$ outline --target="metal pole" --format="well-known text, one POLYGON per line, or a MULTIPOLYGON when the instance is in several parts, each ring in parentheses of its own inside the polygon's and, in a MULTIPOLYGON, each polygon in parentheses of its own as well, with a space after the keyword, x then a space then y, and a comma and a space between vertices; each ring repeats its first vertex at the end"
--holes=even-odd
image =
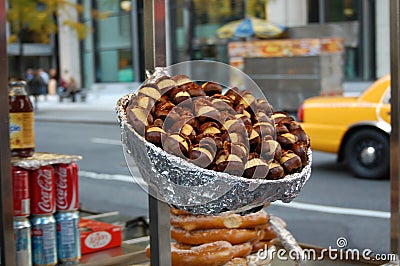
POLYGON ((8 79, 8 64, 6 38, 6 0, 0 0, 0 64, 1 68, 0 75, 0 137, 1 141, 0 150, 0 202, 0 225, 1 231, 0 235, 1 255, 1 265, 15 265, 15 244, 13 230, 13 200, 12 195, 11 166, 9 140, 9 118, 8 91, 7 87, 8 79))
MULTIPOLYGON (((161 67, 166 66, 166 19, 165 0, 144 0, 145 53, 145 68, 148 70, 152 70, 156 67, 161 67)), ((170 234, 170 219, 169 206, 164 202, 158 201, 160 200, 150 195, 156 195, 154 190, 149 185, 149 207, 150 229, 150 248, 151 252, 150 259, 150 264, 153 266, 165 265, 166 266, 171 265, 170 234)))
POLYGON ((325 15, 325 0, 319 0, 319 24, 325 24, 326 20, 325 15))
POLYGON ((137 1, 133 1, 131 5, 131 10, 130 14, 131 16, 132 34, 131 38, 133 54, 132 66, 134 71, 134 80, 135 82, 139 82, 141 80, 140 77, 139 54, 139 35, 138 14, 138 5, 137 1))
POLYGON ((400 163, 400 158, 399 154, 400 148, 400 127, 399 129, 400 109, 399 97, 400 95, 399 89, 400 81, 400 71, 399 67, 400 59, 400 26, 399 24, 400 4, 398 0, 390 0, 390 48, 391 56, 390 54, 391 62, 391 125, 392 127, 390 143, 390 161, 391 167, 390 171, 391 191, 391 195, 390 199, 391 205, 391 252, 400 255, 400 249, 399 236, 400 228, 400 216, 399 209, 400 203, 399 199, 400 183, 399 181, 400 175, 399 167, 400 163))

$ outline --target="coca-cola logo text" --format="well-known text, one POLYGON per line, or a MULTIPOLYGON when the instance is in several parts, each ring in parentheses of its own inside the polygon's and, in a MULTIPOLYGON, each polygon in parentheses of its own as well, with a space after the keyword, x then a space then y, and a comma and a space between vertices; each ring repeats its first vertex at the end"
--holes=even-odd
POLYGON ((54 190, 53 187, 54 186, 53 181, 53 172, 49 169, 39 169, 38 172, 37 179, 37 183, 40 189, 40 198, 38 202, 38 205, 39 209, 46 213, 50 213, 54 211, 54 205, 52 201, 54 200, 53 195, 54 190))
POLYGON ((68 208, 68 204, 67 200, 68 192, 67 187, 68 189, 67 176, 67 168, 61 167, 57 169, 56 189, 56 203, 58 208, 63 210, 68 208))

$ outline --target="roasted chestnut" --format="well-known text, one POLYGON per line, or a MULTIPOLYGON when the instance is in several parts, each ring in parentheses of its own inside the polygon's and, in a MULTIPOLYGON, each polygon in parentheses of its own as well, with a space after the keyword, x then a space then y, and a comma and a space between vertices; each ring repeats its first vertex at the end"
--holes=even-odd
POLYGON ((258 133, 254 130, 252 130, 250 134, 249 139, 250 150, 254 151, 257 147, 258 146, 259 146, 261 139, 258 133))
POLYGON ((193 127, 190 124, 186 123, 185 119, 184 119, 176 121, 169 129, 167 125, 166 127, 166 131, 170 133, 181 134, 186 136, 189 137, 190 140, 193 140, 196 136, 197 134, 193 127))
POLYGON ((153 110, 155 103, 154 99, 151 98, 143 95, 139 96, 134 99, 134 103, 129 106, 130 107, 138 106, 150 111, 154 111, 153 110))
POLYGON ((243 105, 245 109, 249 111, 249 108, 251 108, 254 110, 256 107, 256 99, 252 93, 247 91, 245 91, 241 93, 241 98, 239 101, 239 105, 243 105))
POLYGON ((264 138, 266 136, 274 136, 275 134, 275 128, 271 123, 267 122, 261 122, 254 124, 253 129, 259 134, 261 138, 264 138))
POLYGON ((162 95, 163 94, 164 94, 177 85, 175 81, 173 80, 168 76, 163 76, 156 80, 156 82, 155 82, 159 89, 162 95))
POLYGON ((141 107, 137 106, 135 106, 135 107, 127 109, 127 117, 128 121, 133 127, 140 135, 144 136, 145 132, 145 127, 153 123, 153 120, 152 116, 149 112, 149 111, 141 107))
POLYGON ((268 161, 274 158, 279 160, 281 158, 281 154, 282 152, 280 144, 277 141, 270 139, 266 140, 263 140, 258 147, 257 150, 261 157, 268 161))
POLYGON ((258 179, 265 178, 267 175, 269 167, 267 162, 264 159, 260 158, 255 158, 248 160, 247 163, 246 162, 244 169, 243 177, 247 178, 258 179))
POLYGON ((207 122, 203 124, 199 127, 199 133, 204 134, 214 135, 219 134, 221 133, 220 126, 215 122, 207 122))
POLYGON ((310 141, 309 137, 306 133, 302 128, 299 128, 292 131, 291 132, 292 134, 296 136, 298 141, 302 143, 306 144, 307 147, 311 146, 310 145, 310 141))
POLYGON ((188 83, 193 81, 188 77, 189 76, 184 75, 177 75, 171 78, 171 79, 176 82, 176 85, 178 86, 188 83))
POLYGON ((285 174, 283 168, 278 162, 274 161, 269 164, 269 170, 266 178, 271 180, 275 180, 283 178, 285 174))
POLYGON ((287 174, 289 174, 297 172, 302 168, 302 162, 299 156, 294 153, 291 151, 286 151, 282 156, 281 160, 280 158, 280 163, 284 169, 287 174))
POLYGON ((190 141, 187 137, 177 134, 171 134, 166 137, 162 144, 164 150, 179 157, 186 158, 188 157, 189 151, 191 145, 190 141))
POLYGON ((190 161, 195 164, 199 166, 204 168, 208 168, 214 160, 215 152, 211 150, 211 151, 205 147, 198 144, 197 144, 191 149, 190 154, 190 161))
POLYGON ((274 112, 272 115, 272 119, 273 119, 275 124, 277 124, 284 118, 288 117, 288 113, 284 112, 274 112))
POLYGON ((300 157, 302 162, 303 168, 307 163, 308 161, 307 148, 306 144, 302 143, 296 143, 292 145, 292 149, 294 153, 300 157))
POLYGON ((212 100, 211 101, 212 105, 217 109, 221 111, 228 111, 228 112, 233 114, 235 113, 233 108, 232 107, 232 102, 230 98, 222 95, 216 94, 218 95, 214 95, 212 100), (219 97, 214 97, 217 96, 219 97))
POLYGON ((210 82, 212 81, 204 83, 202 86, 201 86, 206 94, 206 95, 211 96, 215 94, 221 94, 222 92, 222 86, 215 82, 210 82))
POLYGON ((220 113, 217 109, 210 105, 201 104, 198 102, 194 102, 194 108, 196 117, 202 122, 206 120, 213 119, 211 120, 219 121, 220 119, 220 113))
POLYGON ((145 84, 139 89, 138 93, 139 97, 141 95, 147 96, 155 100, 156 102, 161 96, 161 94, 159 90, 157 85, 150 83, 146 84, 145 84))
POLYGON ((290 122, 285 124, 285 125, 290 132, 295 131, 293 130, 298 130, 302 129, 300 124, 295 121, 290 121, 290 122))
POLYGON ((246 163, 249 153, 249 151, 245 144, 241 143, 233 143, 225 141, 223 144, 223 149, 231 154, 233 154, 239 156, 242 160, 243 163, 246 163))
POLYGON ((272 106, 264 99, 261 98, 257 100, 256 107, 256 111, 258 112, 262 112, 266 114, 268 116, 272 114, 272 106))
POLYGON ((186 91, 188 92, 191 97, 191 98, 198 97, 206 96, 206 94, 202 88, 200 86, 193 82, 189 83, 182 86, 185 86, 186 91))
POLYGON ((284 133, 286 134, 277 135, 276 139, 281 145, 284 149, 291 150, 293 144, 297 142, 298 139, 297 136, 291 133, 284 133))
POLYGON ((239 93, 239 89, 236 87, 234 87, 230 89, 225 93, 225 96, 230 97, 234 105, 238 104, 241 98, 239 93))
POLYGON ((157 146, 162 147, 162 142, 166 135, 166 132, 161 128, 157 126, 151 126, 146 129, 145 138, 148 141, 156 145, 157 146))
POLYGON ((172 102, 166 102, 162 104, 161 103, 157 105, 155 110, 154 112, 154 116, 163 120, 167 117, 169 113, 175 106, 172 102))
POLYGON ((242 160, 239 156, 232 154, 231 155, 228 151, 222 150, 217 154, 216 163, 216 167, 217 171, 224 172, 234 175, 238 176, 242 176, 244 170, 244 166, 242 160))
POLYGON ((225 121, 223 125, 223 129, 229 133, 234 133, 234 132, 242 134, 246 134, 246 128, 245 128, 243 123, 239 120, 235 119, 233 119, 225 121))
POLYGON ((181 92, 177 92, 174 96, 173 100, 174 104, 178 105, 179 104, 184 103, 186 101, 190 100, 191 96, 190 95, 187 91, 179 91, 181 92))
POLYGON ((289 131, 287 127, 283 124, 280 123, 280 124, 275 125, 276 132, 278 135, 281 134, 289 133, 289 131))

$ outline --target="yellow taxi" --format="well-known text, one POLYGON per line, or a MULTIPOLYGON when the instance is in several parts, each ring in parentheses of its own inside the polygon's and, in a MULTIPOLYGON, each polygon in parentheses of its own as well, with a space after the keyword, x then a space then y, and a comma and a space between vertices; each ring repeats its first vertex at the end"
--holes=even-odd
POLYGON ((363 93, 356 97, 347 97, 343 96, 337 97, 320 96, 306 99, 299 108, 297 116, 303 127, 311 139, 311 149, 338 154, 338 160, 345 162, 354 175, 363 178, 389 178, 390 156, 390 134, 391 130, 390 117, 390 76, 388 75, 379 79, 366 89, 363 93))

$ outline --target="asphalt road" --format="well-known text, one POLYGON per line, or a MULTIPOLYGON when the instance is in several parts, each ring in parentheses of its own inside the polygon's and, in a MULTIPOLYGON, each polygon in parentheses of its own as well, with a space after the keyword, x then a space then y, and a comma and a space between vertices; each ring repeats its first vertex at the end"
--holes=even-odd
MULTIPOLYGON (((364 180, 355 178, 347 171, 343 165, 336 163, 335 156, 329 154, 314 152, 313 157, 312 176, 298 197, 291 204, 275 203, 268 207, 267 211, 285 220, 289 230, 299 242, 325 247, 339 248, 336 243, 339 238, 344 238, 347 242, 347 248, 370 249, 376 254, 389 252, 390 206, 390 184, 389 180, 364 180)), ((35 122, 37 151, 82 155, 84 159, 78 162, 80 173, 80 201, 83 207, 91 210, 102 211, 119 211, 124 214, 134 217, 141 216, 147 216, 147 195, 140 185, 133 180, 126 164, 120 140, 120 129, 117 124, 112 125, 67 123, 35 122)), ((132 174, 138 176, 137 171, 132 174)))

